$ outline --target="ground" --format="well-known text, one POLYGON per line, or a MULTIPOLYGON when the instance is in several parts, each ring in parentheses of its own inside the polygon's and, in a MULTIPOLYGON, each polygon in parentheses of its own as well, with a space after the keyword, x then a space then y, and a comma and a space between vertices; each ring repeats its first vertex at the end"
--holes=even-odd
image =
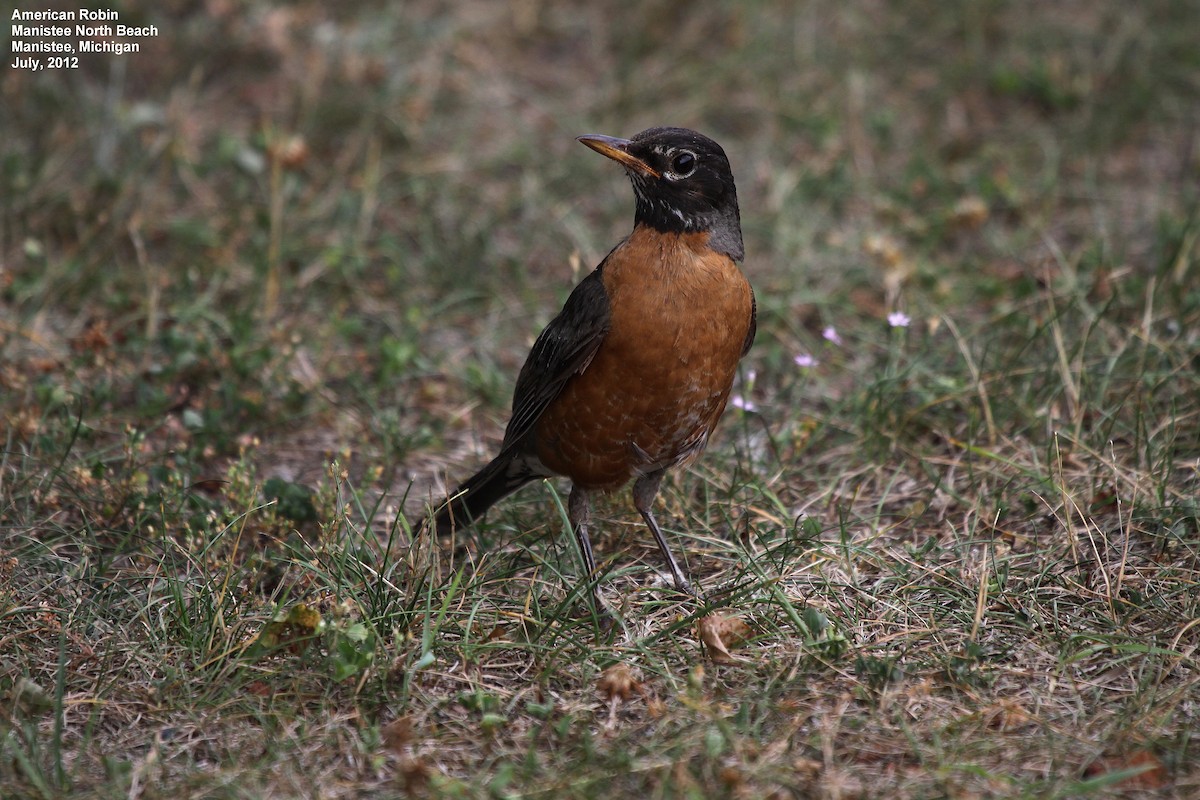
POLYGON ((121 24, 157 27, 137 54, 82 56, 79 70, 33 72, 4 65, 0 105, 0 782, 7 797, 880 797, 1193 797, 1200 793, 1200 591, 1200 11, 1194 2, 785 3, 555 2, 129 3, 119 9, 121 24), (485 462, 500 441, 515 375, 535 335, 632 222, 632 192, 618 168, 573 141, 581 133, 630 134, 661 123, 696 127, 724 144, 736 175, 760 331, 708 453, 664 484, 659 516, 706 604, 675 594, 626 493, 597 504, 594 540, 616 626, 607 632, 589 615, 571 537, 563 535, 565 484, 533 484, 450 543, 412 535, 426 501, 485 462))

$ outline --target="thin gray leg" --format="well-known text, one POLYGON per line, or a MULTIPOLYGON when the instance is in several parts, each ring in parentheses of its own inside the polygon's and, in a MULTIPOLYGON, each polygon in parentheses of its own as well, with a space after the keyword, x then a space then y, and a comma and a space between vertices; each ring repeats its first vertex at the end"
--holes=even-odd
POLYGON ((633 487, 633 498, 635 506, 650 529, 671 572, 676 588, 680 591, 698 598, 697 592, 693 589, 683 573, 671 551, 652 512, 652 507, 657 495, 664 473, 662 469, 637 478, 633 487))
POLYGON ((588 527, 590 523, 590 504, 588 492, 577 486, 573 486, 568 501, 568 519, 577 541, 584 564, 585 578, 591 585, 591 592, 597 612, 603 608, 600 602, 595 582, 597 569, 595 559, 588 532, 588 527))

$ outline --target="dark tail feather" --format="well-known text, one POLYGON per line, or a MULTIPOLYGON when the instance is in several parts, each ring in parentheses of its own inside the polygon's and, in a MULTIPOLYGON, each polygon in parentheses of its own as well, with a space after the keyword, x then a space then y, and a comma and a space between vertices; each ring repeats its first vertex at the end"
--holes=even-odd
POLYGON ((439 506, 434 519, 434 528, 439 536, 449 535, 455 528, 464 528, 480 518, 494 504, 540 476, 529 468, 521 459, 510 454, 502 454, 457 488, 443 504, 439 506))

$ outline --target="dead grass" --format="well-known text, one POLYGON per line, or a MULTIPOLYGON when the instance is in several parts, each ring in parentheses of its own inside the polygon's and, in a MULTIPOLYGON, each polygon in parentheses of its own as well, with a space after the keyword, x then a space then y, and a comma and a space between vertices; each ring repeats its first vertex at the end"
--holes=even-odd
POLYGON ((1200 296, 1197 285, 1197 14, 1189 1, 1138 4, 994 2, 960 8, 862 2, 847 5, 436 3, 257 6, 124 3, 121 21, 163 29, 139 56, 91 61, 75 74, 7 71, 0 87, 0 439, 0 781, 6 796, 433 797, 1192 797, 1198 790, 1200 525, 1200 296), (620 620, 608 638, 580 611, 577 558, 563 530, 561 486, 529 487, 463 540, 446 547, 412 539, 403 515, 483 461, 499 439, 515 374, 534 335, 629 224, 631 200, 619 174, 572 142, 583 131, 626 134, 664 122, 702 128, 726 145, 738 179, 761 331, 738 390, 758 410, 730 411, 707 457, 664 487, 661 520, 711 603, 698 609, 664 587, 657 555, 623 495, 597 509, 605 594, 620 620), (722 656, 698 621, 708 613, 742 619, 751 637, 722 656))

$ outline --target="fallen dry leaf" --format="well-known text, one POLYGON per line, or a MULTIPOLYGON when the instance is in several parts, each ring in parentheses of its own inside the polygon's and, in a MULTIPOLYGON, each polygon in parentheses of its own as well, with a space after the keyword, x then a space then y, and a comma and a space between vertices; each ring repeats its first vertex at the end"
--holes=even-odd
POLYGON ((1088 766, 1084 772, 1085 777, 1092 778, 1114 772, 1141 769, 1142 771, 1118 781, 1116 786, 1128 789, 1159 789, 1167 785, 1167 773, 1165 765, 1152 753, 1143 749, 1124 756, 1112 756, 1099 759, 1088 766))
POLYGON ((111 338, 108 332, 108 325, 107 320, 93 320, 80 335, 71 340, 71 346, 73 350, 80 353, 87 352, 98 354, 108 349, 111 345, 111 338))
POLYGON ((711 614, 698 620, 698 635, 708 648, 710 657, 714 662, 719 664, 738 663, 745 660, 735 656, 729 651, 746 641, 753 634, 750 628, 741 618, 711 614))
POLYGON ((384 747, 398 754, 402 753, 414 737, 414 725, 411 718, 407 716, 400 716, 385 725, 381 730, 384 747))
POLYGON ((271 143, 269 150, 271 157, 279 162, 284 169, 294 170, 302 166, 307 160, 309 156, 309 148, 303 137, 297 134, 293 134, 271 143))
POLYGON ((433 770, 424 758, 406 756, 400 760, 398 767, 398 777, 408 796, 423 796, 431 777, 433 770))
POLYGON ((597 686, 604 699, 611 702, 617 699, 625 700, 629 698, 634 691, 642 693, 642 683, 640 677, 634 669, 625 663, 617 663, 610 666, 603 671, 597 682, 597 686))
POLYGON ((653 719, 661 719, 666 715, 667 711, 666 703, 661 698, 653 697, 647 701, 646 706, 647 714, 653 719))
POLYGON ((282 646, 294 653, 302 652, 325 625, 319 611, 304 603, 298 603, 289 609, 286 615, 279 616, 265 625, 252 647, 252 652, 275 649, 282 646))
POLYGON ((989 209, 986 202, 980 197, 972 195, 962 198, 954 205, 949 214, 947 220, 952 227, 967 230, 974 230, 979 228, 987 221, 989 214, 989 209))

